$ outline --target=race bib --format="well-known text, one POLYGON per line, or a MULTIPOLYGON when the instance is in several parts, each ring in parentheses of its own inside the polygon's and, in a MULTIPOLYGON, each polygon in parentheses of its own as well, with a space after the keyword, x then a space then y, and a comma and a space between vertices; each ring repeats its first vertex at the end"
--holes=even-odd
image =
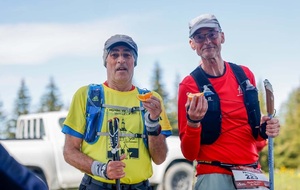
POLYGON ((231 167, 232 172, 234 177, 234 182, 236 186, 237 189, 255 189, 261 187, 264 189, 269 189, 269 181, 268 179, 263 173, 260 169, 255 169, 250 167, 242 166, 238 166, 234 167, 231 167))

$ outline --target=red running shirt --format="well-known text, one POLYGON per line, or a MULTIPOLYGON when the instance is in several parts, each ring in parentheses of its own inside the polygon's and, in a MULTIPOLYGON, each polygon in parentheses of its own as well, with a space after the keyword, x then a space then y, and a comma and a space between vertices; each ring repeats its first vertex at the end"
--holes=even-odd
MULTIPOLYGON (((221 134, 217 140, 211 145, 200 145, 201 132, 201 128, 195 128, 187 126, 186 110, 185 105, 187 101, 187 92, 195 93, 199 91, 198 87, 192 76, 186 76, 180 84, 179 86, 178 105, 178 122, 179 134, 181 141, 181 149, 183 154, 188 160, 215 161, 219 161, 224 163, 237 164, 252 164, 258 160, 258 154, 256 144, 257 142, 252 135, 252 131, 248 121, 247 111, 244 104, 242 91, 239 86, 234 74, 227 62, 225 62, 225 74, 219 77, 210 77, 209 79, 220 99, 220 104, 222 117, 221 130, 221 134)), ((217 166, 198 164, 197 167, 197 175, 202 174, 220 173, 233 175, 231 172, 223 168, 217 166)), ((243 66, 242 67, 251 83, 255 86, 255 79, 253 74, 247 67, 243 66)), ((259 141, 263 140, 259 137, 259 141)))

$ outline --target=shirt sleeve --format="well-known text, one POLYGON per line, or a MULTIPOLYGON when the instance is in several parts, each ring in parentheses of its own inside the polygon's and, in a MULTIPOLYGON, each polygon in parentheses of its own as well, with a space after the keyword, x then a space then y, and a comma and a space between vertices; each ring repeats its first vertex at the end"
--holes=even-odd
POLYGON ((65 121, 64 122, 63 132, 69 133, 71 135, 79 137, 81 133, 82 137, 85 131, 86 119, 85 121, 86 115, 86 111, 87 91, 88 86, 84 86, 84 87, 79 88, 75 93, 72 100, 68 114, 65 121), (64 130, 67 129, 69 130, 64 130))
POLYGON ((197 128, 189 127, 187 124, 186 109, 185 105, 187 101, 187 93, 189 92, 194 93, 199 92, 198 88, 194 80, 191 76, 187 76, 179 85, 178 102, 178 122, 179 136, 181 140, 181 148, 182 152, 186 159, 190 160, 194 160, 197 159, 198 153, 198 152, 194 150, 200 150, 200 142, 201 127, 197 128))

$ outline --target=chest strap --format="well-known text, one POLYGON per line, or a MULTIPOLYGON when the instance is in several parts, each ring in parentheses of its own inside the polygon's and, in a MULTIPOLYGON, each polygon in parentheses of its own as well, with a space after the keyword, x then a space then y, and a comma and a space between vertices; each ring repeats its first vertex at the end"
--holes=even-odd
MULTIPOLYGON (((143 134, 139 134, 125 133, 120 132, 120 137, 124 137, 137 138, 146 138, 147 136, 143 134)), ((109 136, 111 135, 107 132, 97 132, 97 135, 100 136, 109 136)))
POLYGON ((112 105, 105 104, 101 104, 101 107, 115 109, 125 111, 132 113, 136 112, 137 111, 141 111, 145 110, 144 107, 127 107, 112 105))

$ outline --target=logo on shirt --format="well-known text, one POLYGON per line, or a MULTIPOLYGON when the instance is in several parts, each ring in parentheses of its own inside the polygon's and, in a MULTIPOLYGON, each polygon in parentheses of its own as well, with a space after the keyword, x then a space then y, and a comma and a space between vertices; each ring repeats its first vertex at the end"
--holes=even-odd
POLYGON ((237 90, 238 90, 238 92, 237 96, 243 96, 243 92, 240 86, 239 86, 237 90))

